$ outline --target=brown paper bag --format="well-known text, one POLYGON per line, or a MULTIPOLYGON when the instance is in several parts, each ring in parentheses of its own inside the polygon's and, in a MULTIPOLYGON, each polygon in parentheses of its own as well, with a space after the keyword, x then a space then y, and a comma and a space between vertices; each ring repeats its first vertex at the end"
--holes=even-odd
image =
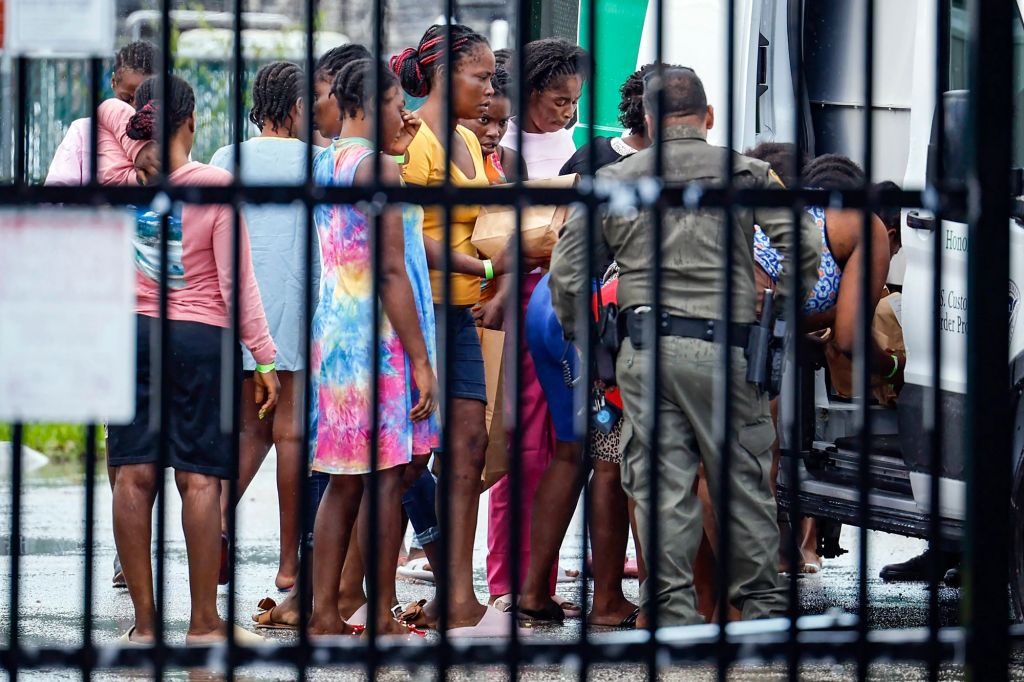
MULTIPOLYGON (((892 293, 884 296, 879 302, 872 321, 872 334, 880 348, 905 353, 905 345, 899 312, 902 301, 900 293, 892 293)), ((852 374, 852 360, 840 352, 831 340, 825 347, 825 353, 833 389, 839 396, 846 398, 853 397, 854 380, 852 374)), ((878 403, 886 407, 895 407, 898 394, 884 377, 872 374, 872 393, 878 403)))
MULTIPOLYGON (((569 206, 557 206, 526 206, 522 212, 521 231, 524 255, 536 258, 549 258, 568 214, 569 206)), ((472 243, 484 257, 493 258, 505 248, 516 227, 515 207, 511 206, 481 206, 472 237, 472 243)), ((575 174, 548 179, 527 181, 523 185, 534 187, 558 187, 571 188, 577 184, 579 176, 575 174)))
POLYGON ((509 467, 506 436, 504 424, 503 369, 505 333, 499 330, 493 330, 480 327, 478 330, 484 362, 487 403, 485 418, 489 441, 481 478, 481 490, 487 490, 508 473, 509 467))

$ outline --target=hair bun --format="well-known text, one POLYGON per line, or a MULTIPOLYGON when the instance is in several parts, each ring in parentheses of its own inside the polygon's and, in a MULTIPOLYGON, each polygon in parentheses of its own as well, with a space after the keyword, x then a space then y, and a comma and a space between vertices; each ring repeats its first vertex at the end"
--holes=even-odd
POLYGON ((131 117, 125 131, 129 138, 135 140, 152 140, 155 134, 156 120, 156 116, 159 110, 159 106, 151 102, 145 105, 131 117))
POLYGON ((423 97, 429 94, 429 80, 425 78, 420 64, 419 53, 416 48, 409 47, 389 60, 390 69, 399 77, 403 90, 416 97, 423 97))

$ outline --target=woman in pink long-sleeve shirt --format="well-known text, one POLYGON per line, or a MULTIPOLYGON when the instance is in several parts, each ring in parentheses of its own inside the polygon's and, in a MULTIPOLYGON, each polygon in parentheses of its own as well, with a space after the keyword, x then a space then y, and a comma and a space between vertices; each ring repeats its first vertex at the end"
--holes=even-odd
MULTIPOLYGON (((192 645, 224 641, 226 625, 217 612, 216 598, 221 540, 219 499, 221 480, 236 475, 229 435, 221 428, 222 362, 234 363, 232 355, 222 355, 224 334, 229 334, 233 279, 233 216, 229 206, 187 204, 169 217, 168 266, 169 369, 163 380, 169 395, 167 424, 162 436, 167 444, 166 465, 173 467, 182 502, 182 519, 188 555, 192 611, 186 641, 192 645)), ((161 384, 150 377, 150 338, 158 328, 160 284, 160 216, 147 208, 139 210, 135 246, 138 324, 136 417, 130 425, 110 425, 108 440, 108 463, 117 469, 113 495, 114 535, 135 612, 135 625, 121 637, 124 642, 151 641, 155 619, 150 551, 152 506, 157 493, 159 440, 149 427, 149 397, 159 392, 161 384)), ((173 184, 226 185, 232 181, 228 172, 189 160, 195 132, 194 94, 187 82, 172 76, 169 102, 154 100, 161 87, 156 77, 145 81, 136 92, 137 113, 129 113, 118 100, 104 101, 99 110, 100 121, 122 140, 149 142, 166 106, 170 123, 168 180, 173 184)), ((274 367, 276 348, 270 336, 252 266, 246 229, 242 224, 239 237, 240 335, 257 362, 256 391, 262 414, 274 408, 280 386, 274 367)), ((132 144, 126 141, 122 155, 104 155, 100 161, 100 177, 105 182, 134 175, 132 144)), ((236 641, 249 642, 262 639, 236 626, 236 641)))

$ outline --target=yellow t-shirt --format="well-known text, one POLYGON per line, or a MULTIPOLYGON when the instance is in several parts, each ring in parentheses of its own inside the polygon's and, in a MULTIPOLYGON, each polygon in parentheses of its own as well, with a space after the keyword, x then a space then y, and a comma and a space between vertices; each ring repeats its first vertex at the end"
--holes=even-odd
MULTIPOLYGON (((443 144, 424 122, 407 151, 408 163, 402 167, 402 178, 408 184, 422 186, 442 185, 446 174, 443 165, 445 156, 443 144)), ((451 248, 457 252, 479 257, 471 239, 479 209, 478 205, 465 206, 453 206, 451 214, 451 248)), ((454 132, 465 141, 474 163, 474 178, 468 178, 455 164, 451 163, 451 183, 458 187, 487 187, 489 183, 478 138, 469 130, 459 124, 454 132)), ((480 294, 480 278, 454 272, 451 276, 452 296, 451 301, 453 305, 468 306, 477 304, 480 294)), ((423 234, 440 242, 444 240, 444 212, 441 206, 424 207, 423 234)), ((430 274, 434 303, 444 303, 444 273, 431 269, 430 274)))

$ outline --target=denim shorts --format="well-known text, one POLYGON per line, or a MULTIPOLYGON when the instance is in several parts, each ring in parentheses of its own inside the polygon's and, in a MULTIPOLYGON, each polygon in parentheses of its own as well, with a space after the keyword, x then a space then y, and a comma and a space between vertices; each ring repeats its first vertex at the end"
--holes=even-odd
MULTIPOLYGON (((453 338, 453 357, 448 361, 451 369, 450 385, 447 389, 452 398, 476 400, 486 404, 487 400, 483 359, 477 328, 469 307, 463 306, 451 306, 448 311, 447 331, 453 338)), ((444 357, 445 334, 437 333, 437 358, 444 357)), ((435 305, 435 313, 439 328, 442 324, 444 305, 435 305)), ((443 367, 438 367, 438 379, 444 389, 445 375, 443 367)))

